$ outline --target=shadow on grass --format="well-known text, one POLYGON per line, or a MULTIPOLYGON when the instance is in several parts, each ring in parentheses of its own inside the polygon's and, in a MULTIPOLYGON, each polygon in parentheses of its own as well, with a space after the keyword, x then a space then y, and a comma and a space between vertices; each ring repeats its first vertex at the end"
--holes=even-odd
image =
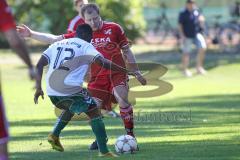
POLYGON ((88 160, 95 159, 96 156, 97 158, 97 152, 91 152, 86 149, 88 147, 87 146, 80 146, 68 147, 65 152, 58 152, 51 149, 47 150, 43 151, 39 146, 39 150, 35 152, 28 152, 30 151, 24 152, 13 152, 10 154, 10 158, 16 160, 46 160, 50 159, 55 160, 77 160, 81 159, 88 160))
POLYGON ((238 150, 238 145, 234 143, 232 142, 234 141, 225 141, 207 140, 205 141, 190 141, 166 142, 144 143, 140 145, 142 149, 141 152, 146 153, 141 155, 143 156, 145 160, 147 158, 151 158, 155 159, 160 158, 165 160, 170 159, 172 159, 177 160, 175 159, 184 160, 186 159, 191 160, 196 160, 203 159, 207 160, 212 159, 216 160, 220 159, 225 160, 230 160, 238 158, 240 156, 240 152, 238 150), (149 152, 154 153, 158 153, 156 154, 148 155, 149 152), (150 148, 152 149, 147 149, 150 148))
MULTIPOLYGON (((158 51, 156 52, 146 52, 135 56, 137 57, 138 61, 151 61, 160 63, 167 66, 168 65, 174 65, 177 69, 181 62, 181 53, 174 51, 158 51)), ((208 71, 218 66, 220 66, 234 63, 238 63, 240 59, 240 55, 232 53, 232 54, 221 53, 217 53, 213 51, 209 51, 206 53, 205 66, 208 71)), ((195 67, 195 62, 196 54, 191 54, 191 60, 190 67, 195 67)))
MULTIPOLYGON (((175 141, 163 142, 139 143, 140 151, 133 154, 120 155, 119 159, 124 160, 144 160, 148 159, 157 160, 161 159, 168 160, 228 160, 237 159, 240 155, 238 148, 240 146, 232 141, 216 140, 207 140, 205 141, 181 141, 173 142, 175 141)), ((24 152, 15 152, 11 153, 11 159, 18 160, 16 159, 33 160, 39 160, 54 159, 63 160, 68 159, 75 160, 82 159, 86 160, 99 159, 103 159, 97 157, 97 152, 90 152, 82 147, 84 146, 71 146, 73 147, 68 147, 66 151, 62 153, 50 150, 48 151, 24 152)))
MULTIPOLYGON (((137 154, 131 155, 125 155, 121 156, 121 159, 137 159, 135 160, 147 159, 160 160, 158 159, 191 160, 208 159, 225 160, 235 159, 240 156, 239 147, 239 130, 236 129, 239 124, 240 113, 239 102, 239 94, 234 94, 230 95, 214 95, 208 96, 186 97, 162 101, 161 107, 153 103, 143 103, 144 108, 138 105, 138 109, 143 109, 147 115, 148 109, 153 109, 157 112, 158 109, 170 109, 171 111, 184 112, 191 109, 192 113, 192 122, 170 122, 170 123, 154 121, 149 123, 140 121, 136 122, 136 133, 138 138, 144 140, 143 142, 139 140, 140 150, 137 154), (202 135, 196 139, 203 139, 201 140, 192 140, 194 136, 202 135), (145 141, 150 138, 150 143, 145 141), (205 137, 208 137, 207 141, 205 137)), ((13 136, 12 141, 23 145, 25 141, 37 141, 36 146, 43 141, 45 147, 36 150, 29 148, 26 152, 20 151, 11 152, 11 159, 39 159, 57 159, 61 160, 66 159, 96 159, 97 153, 95 152, 90 154, 86 147, 94 140, 94 137, 90 127, 82 129, 82 127, 88 126, 88 122, 72 122, 69 127, 74 126, 74 129, 70 128, 67 129, 62 132, 63 141, 71 141, 66 146, 66 152, 62 153, 55 152, 50 149, 50 146, 45 144, 48 132, 41 131, 41 127, 52 127, 55 121, 54 119, 45 119, 41 120, 11 122, 11 127, 19 127, 23 126, 32 128, 33 127, 40 127, 38 132, 30 129, 26 130, 24 134, 13 136), (82 145, 80 140, 85 140, 88 139, 87 144, 82 145), (71 145, 71 142, 76 142, 71 145)), ((104 118, 107 132, 110 140, 113 141, 119 136, 126 133, 125 132, 120 119, 104 118)), ((110 149, 114 150, 112 144, 110 149)))
POLYGON ((191 111, 191 118, 192 122, 191 125, 201 125, 199 126, 206 125, 225 125, 230 124, 239 123, 240 115, 240 105, 239 107, 240 101, 240 94, 231 94, 229 95, 215 95, 203 96, 189 97, 177 98, 173 100, 166 100, 162 101, 159 105, 152 103, 142 103, 141 105, 145 107, 143 107, 139 106, 138 109, 143 110, 147 112, 148 108, 150 110, 155 110, 155 112, 160 112, 163 110, 165 111, 162 113, 166 113, 177 112, 175 113, 187 112, 191 111))
POLYGON ((182 107, 188 108, 192 108, 205 109, 207 112, 207 110, 216 109, 220 112, 221 112, 221 109, 229 109, 229 111, 231 111, 230 109, 240 109, 239 102, 240 104, 240 94, 232 94, 224 95, 220 94, 220 95, 198 96, 192 97, 185 97, 177 98, 169 100, 163 100, 159 106, 156 105, 158 104, 152 103, 145 103, 143 102, 139 107, 139 108, 144 110, 151 109, 171 108, 174 107, 177 109, 178 108, 184 108, 182 107), (145 107, 144 108, 142 107, 141 106, 141 105, 145 107))

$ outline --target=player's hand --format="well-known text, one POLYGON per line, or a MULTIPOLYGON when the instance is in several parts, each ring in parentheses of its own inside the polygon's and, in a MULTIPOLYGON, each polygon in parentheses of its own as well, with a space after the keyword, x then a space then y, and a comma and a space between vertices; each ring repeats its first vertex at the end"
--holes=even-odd
POLYGON ((34 95, 34 103, 37 104, 38 104, 38 100, 39 96, 43 97, 41 98, 44 99, 44 91, 43 93, 42 89, 36 89, 36 91, 34 95))
POLYGON ((21 25, 16 27, 16 29, 19 35, 24 38, 27 37, 31 37, 31 34, 32 30, 27 26, 23 24, 21 25))
POLYGON ((134 72, 129 72, 129 74, 135 76, 139 82, 143 85, 146 85, 147 84, 147 80, 143 77, 140 71, 136 71, 134 72))
POLYGON ((146 85, 147 84, 147 80, 143 77, 141 73, 137 72, 135 75, 135 76, 139 82, 143 85, 146 85))

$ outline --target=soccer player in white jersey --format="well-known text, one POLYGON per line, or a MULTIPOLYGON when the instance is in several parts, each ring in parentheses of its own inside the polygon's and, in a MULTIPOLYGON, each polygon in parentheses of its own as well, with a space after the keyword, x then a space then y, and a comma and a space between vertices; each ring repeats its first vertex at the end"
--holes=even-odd
POLYGON ((61 132, 75 114, 86 113, 90 119, 90 124, 95 135, 99 146, 100 155, 110 157, 117 156, 108 150, 106 143, 107 143, 107 137, 104 124, 101 115, 100 111, 95 102, 85 89, 82 86, 86 73, 90 64, 94 62, 105 68, 126 73, 126 69, 121 67, 102 57, 102 55, 89 43, 92 38, 92 30, 90 26, 85 24, 78 26, 75 38, 67 39, 52 44, 43 54, 37 64, 37 71, 38 73, 37 78, 36 91, 34 96, 34 100, 37 105, 38 101, 38 97, 44 95, 41 85, 43 70, 44 66, 49 66, 46 77, 47 89, 47 94, 54 105, 58 108, 64 110, 57 121, 57 124, 52 132, 48 135, 48 141, 52 146, 52 148, 58 151, 64 151, 64 149, 60 142, 59 137, 61 132))

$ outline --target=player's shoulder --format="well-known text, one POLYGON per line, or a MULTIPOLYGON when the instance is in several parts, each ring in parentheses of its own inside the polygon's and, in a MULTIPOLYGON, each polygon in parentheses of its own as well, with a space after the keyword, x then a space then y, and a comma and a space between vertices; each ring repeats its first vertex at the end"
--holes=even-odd
POLYGON ((74 27, 75 24, 82 23, 82 21, 85 21, 81 18, 83 17, 81 17, 78 15, 76 16, 70 20, 69 25, 69 27, 74 27))
POLYGON ((63 47, 68 44, 71 40, 71 38, 69 39, 65 39, 55 42, 49 46, 50 49, 53 48, 59 47, 63 47))
POLYGON ((86 41, 82 39, 75 37, 74 38, 66 39, 66 41, 65 42, 71 45, 73 45, 77 47, 77 48, 81 48, 83 46, 88 46, 91 44, 86 41))
POLYGON ((122 31, 120 32, 124 33, 124 31, 121 25, 117 23, 113 22, 104 21, 104 29, 112 29, 116 31, 122 31))
POLYGON ((119 24, 114 22, 104 21, 104 25, 108 27, 112 27, 115 28, 113 27, 117 28, 121 28, 123 27, 119 24))
POLYGON ((187 9, 186 8, 182 8, 179 13, 180 14, 186 14, 187 13, 187 9))
POLYGON ((78 15, 76 16, 71 19, 71 21, 75 22, 73 21, 77 21, 82 18, 78 15))

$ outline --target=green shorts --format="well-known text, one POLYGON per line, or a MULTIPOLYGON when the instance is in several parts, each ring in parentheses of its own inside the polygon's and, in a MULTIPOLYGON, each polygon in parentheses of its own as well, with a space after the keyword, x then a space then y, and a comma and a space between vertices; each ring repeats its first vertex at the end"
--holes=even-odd
POLYGON ((80 114, 83 112, 85 113, 92 107, 96 106, 96 102, 94 100, 89 94, 86 89, 83 89, 82 91, 76 94, 69 96, 49 96, 49 97, 51 101, 57 108, 65 110, 69 110, 71 113, 80 114))

